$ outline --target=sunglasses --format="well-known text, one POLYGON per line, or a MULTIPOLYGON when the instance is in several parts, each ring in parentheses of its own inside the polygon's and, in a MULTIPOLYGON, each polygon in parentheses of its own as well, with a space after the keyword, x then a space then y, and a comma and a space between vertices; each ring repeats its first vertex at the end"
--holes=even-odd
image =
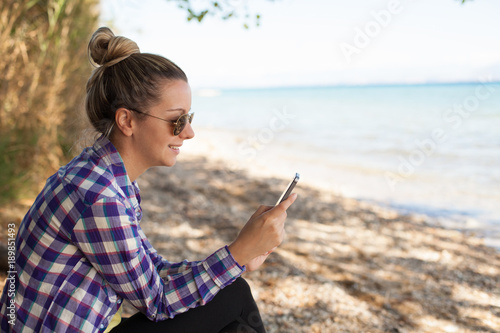
POLYGON ((173 134, 175 136, 179 135, 183 130, 189 121, 190 125, 191 124, 194 116, 194 112, 189 113, 181 115, 176 121, 167 120, 159 117, 155 116, 136 110, 132 109, 128 109, 130 110, 153 118, 159 119, 172 124, 174 125, 173 134))

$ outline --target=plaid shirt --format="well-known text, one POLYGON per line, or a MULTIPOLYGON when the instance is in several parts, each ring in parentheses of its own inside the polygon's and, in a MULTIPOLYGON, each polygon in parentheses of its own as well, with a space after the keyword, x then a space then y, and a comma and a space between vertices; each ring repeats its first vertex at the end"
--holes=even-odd
POLYGON ((232 283, 244 270, 233 258, 225 246, 202 261, 171 263, 161 258, 146 238, 139 224, 142 216, 139 192, 136 182, 131 182, 127 174, 122 160, 115 148, 106 138, 102 137, 47 180, 46 185, 21 223, 16 240, 15 288, 15 310, 13 305, 8 280, 0 300, 0 324, 2 332, 91 332, 104 331, 125 298, 152 321, 164 320, 210 301, 219 290, 232 283))

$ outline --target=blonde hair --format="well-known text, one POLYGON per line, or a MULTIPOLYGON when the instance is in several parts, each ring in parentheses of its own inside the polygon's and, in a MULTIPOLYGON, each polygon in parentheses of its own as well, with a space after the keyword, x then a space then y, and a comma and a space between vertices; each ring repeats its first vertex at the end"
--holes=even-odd
POLYGON ((187 78, 184 72, 175 64, 162 56, 146 53, 141 53, 136 43, 126 37, 116 36, 108 27, 101 27, 92 35, 88 47, 89 60, 96 66, 87 82, 85 106, 87 115, 92 125, 97 132, 109 137, 115 124, 115 113, 117 109, 122 107, 140 110, 145 110, 161 98, 159 89, 163 80, 182 80, 187 82, 187 78))

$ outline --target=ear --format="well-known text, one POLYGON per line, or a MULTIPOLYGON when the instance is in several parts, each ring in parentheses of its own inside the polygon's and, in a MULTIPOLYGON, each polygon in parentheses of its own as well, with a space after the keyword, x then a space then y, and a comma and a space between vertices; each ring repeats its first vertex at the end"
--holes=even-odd
POLYGON ((133 120, 132 111, 129 110, 124 108, 120 108, 116 110, 115 115, 115 122, 117 127, 122 134, 126 136, 131 136, 133 133, 133 120))

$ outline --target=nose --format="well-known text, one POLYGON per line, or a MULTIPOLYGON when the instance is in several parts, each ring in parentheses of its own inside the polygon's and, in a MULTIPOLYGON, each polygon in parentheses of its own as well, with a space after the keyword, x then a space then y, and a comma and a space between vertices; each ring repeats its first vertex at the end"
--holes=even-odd
POLYGON ((192 124, 188 122, 183 130, 179 133, 179 137, 183 139, 184 140, 192 139, 195 135, 195 133, 191 125, 192 124))

